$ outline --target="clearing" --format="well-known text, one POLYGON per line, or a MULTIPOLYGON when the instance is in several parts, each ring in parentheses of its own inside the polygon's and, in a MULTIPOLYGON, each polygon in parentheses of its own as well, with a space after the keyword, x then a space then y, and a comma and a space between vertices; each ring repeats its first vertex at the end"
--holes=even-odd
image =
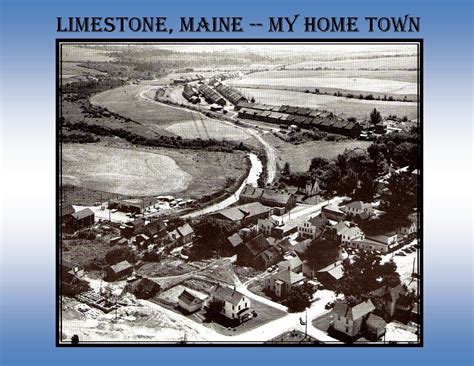
POLYGON ((62 149, 62 178, 63 184, 69 184, 107 192, 129 195, 146 196, 181 191, 187 188, 192 179, 191 175, 182 170, 173 159, 165 155, 128 149, 113 148, 92 144, 65 144, 62 149))

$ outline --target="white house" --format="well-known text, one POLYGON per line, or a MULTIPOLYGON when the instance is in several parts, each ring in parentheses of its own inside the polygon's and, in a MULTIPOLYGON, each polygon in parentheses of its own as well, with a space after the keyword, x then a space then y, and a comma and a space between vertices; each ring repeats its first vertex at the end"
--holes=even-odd
POLYGON ((258 231, 265 234, 265 236, 271 236, 273 228, 278 225, 278 222, 274 219, 270 217, 271 218, 268 218, 258 219, 258 231))
POLYGON ((398 236, 396 232, 391 232, 393 233, 389 233, 372 236, 367 236, 364 238, 359 240, 355 240, 351 241, 349 245, 354 248, 371 251, 375 250, 379 251, 383 253, 387 253, 390 249, 398 244, 398 236))
POLYGON ((238 291, 234 288, 228 288, 219 284, 211 290, 211 295, 209 301, 215 300, 222 301, 224 305, 220 313, 229 319, 234 320, 241 322, 245 320, 251 313, 251 303, 250 299, 238 291))
POLYGON ((372 206, 368 203, 365 203, 361 201, 355 201, 341 207, 341 211, 351 216, 355 216, 359 214, 366 213, 370 214, 373 210, 372 206))
POLYGON ((313 179, 315 180, 308 180, 306 184, 305 191, 306 195, 311 196, 319 194, 321 190, 317 179, 313 179))
POLYGON ((321 235, 325 228, 330 222, 325 218, 320 215, 318 215, 307 220, 298 225, 298 236, 304 238, 315 239, 321 235))
POLYGON ((354 337, 360 333, 363 323, 367 318, 375 309, 375 307, 370 299, 353 306, 349 305, 343 300, 336 301, 333 311, 334 319, 334 329, 347 335, 350 337, 354 337))
POLYGON ((357 226, 352 226, 344 230, 341 234, 341 244, 344 245, 350 245, 353 241, 362 240, 365 238, 364 234, 361 229, 357 226))

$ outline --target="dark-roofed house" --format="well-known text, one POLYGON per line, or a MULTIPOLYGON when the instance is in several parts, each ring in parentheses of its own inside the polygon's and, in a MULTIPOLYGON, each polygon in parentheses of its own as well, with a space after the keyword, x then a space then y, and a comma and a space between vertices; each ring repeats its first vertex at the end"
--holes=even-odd
POLYGON ((367 335, 370 340, 376 341, 382 337, 383 337, 386 331, 386 323, 384 319, 374 314, 370 314, 367 319, 366 322, 366 329, 367 335))
POLYGON ((160 288, 159 284, 147 278, 138 278, 131 282, 130 282, 125 286, 124 291, 133 294, 136 298, 141 299, 148 299, 153 297, 159 292, 160 288))
POLYGON ((74 213, 75 211, 75 210, 72 205, 68 204, 66 205, 61 205, 61 217, 63 218, 74 213))
POLYGON ((204 299, 203 299, 199 297, 194 293, 186 289, 184 289, 178 298, 178 303, 179 307, 189 313, 193 313, 201 309, 201 308, 204 303, 204 299))
POLYGON ((333 309, 334 321, 334 329, 351 337, 358 336, 367 317, 376 309, 370 299, 353 306, 349 305, 345 300, 340 300, 336 301, 333 309))
POLYGON ((84 268, 77 264, 63 259, 61 262, 61 281, 63 285, 68 284, 66 285, 73 284, 81 280, 84 276, 84 268))
POLYGON ((106 268, 106 274, 105 279, 108 281, 117 281, 123 279, 132 275, 133 271, 133 265, 126 261, 122 261, 114 265, 112 265, 106 268))
POLYGON ((234 207, 227 208, 214 213, 210 217, 215 223, 222 225, 226 225, 237 228, 249 225, 257 224, 258 220, 259 219, 268 217, 273 211, 271 207, 265 206, 258 202, 253 202, 234 207))
POLYGON ((238 263, 256 268, 261 267, 261 263, 258 263, 257 258, 258 255, 271 247, 270 243, 268 241, 263 234, 259 234, 254 238, 240 245, 237 249, 237 259, 238 263))
POLYGON ((414 302, 414 298, 413 294, 408 291, 407 287, 402 284, 397 285, 399 286, 391 287, 387 286, 383 286, 371 292, 371 295, 376 297, 380 299, 384 303, 386 313, 391 317, 393 317, 397 310, 408 313, 412 309, 414 302))
POLYGON ((290 293, 293 287, 301 285, 305 281, 305 277, 302 275, 291 271, 286 269, 270 276, 265 279, 265 289, 280 298, 286 298, 290 293))
POLYGON ((258 269, 262 269, 263 270, 277 263, 281 260, 282 256, 282 250, 277 246, 270 246, 270 247, 259 254, 255 257, 254 262, 254 267, 258 269))
POLYGON ((345 213, 340 210, 337 206, 329 204, 329 205, 324 206, 322 209, 322 216, 328 219, 331 220, 338 222, 345 219, 345 213))
POLYGON ((93 210, 86 208, 79 211, 73 213, 65 217, 65 230, 69 232, 74 232, 81 229, 88 227, 94 224, 94 218, 95 216, 93 210))
POLYGON ((287 192, 268 189, 258 188, 250 186, 246 186, 242 192, 241 192, 239 200, 243 203, 254 202, 259 202, 264 205, 272 207, 278 207, 286 209, 284 210, 289 210, 295 207, 297 201, 296 196, 292 194, 287 192))
POLYGON ((238 291, 234 288, 225 287, 219 284, 211 290, 211 292, 209 301, 215 300, 222 301, 224 304, 221 311, 221 314, 229 319, 240 323, 248 318, 251 314, 251 303, 250 299, 238 291))
POLYGON ((316 276, 319 281, 323 284, 325 288, 330 289, 335 289, 338 281, 344 276, 344 272, 343 267, 341 262, 335 262, 324 268, 316 272, 316 276))

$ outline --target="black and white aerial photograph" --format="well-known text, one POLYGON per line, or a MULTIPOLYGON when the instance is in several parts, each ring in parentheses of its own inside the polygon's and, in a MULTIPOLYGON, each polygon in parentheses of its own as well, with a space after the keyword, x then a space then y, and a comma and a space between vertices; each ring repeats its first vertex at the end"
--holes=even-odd
POLYGON ((423 329, 422 322, 422 44, 413 41, 353 42, 266 41, 113 41, 105 42, 72 40, 57 42, 57 338, 60 345, 171 345, 352 346, 421 345, 423 329))

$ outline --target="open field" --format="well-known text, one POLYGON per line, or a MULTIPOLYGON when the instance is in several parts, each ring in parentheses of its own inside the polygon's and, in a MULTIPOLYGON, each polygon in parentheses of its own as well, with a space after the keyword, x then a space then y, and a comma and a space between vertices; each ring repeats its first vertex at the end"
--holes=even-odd
POLYGON ((107 62, 112 61, 115 59, 107 55, 108 51, 98 48, 86 47, 77 45, 61 45, 61 60, 64 62, 107 62))
POLYGON ((386 93, 400 95, 417 95, 417 84, 409 82, 393 80, 383 80, 370 78, 356 77, 336 77, 332 76, 326 77, 320 77, 312 76, 310 71, 306 77, 288 77, 283 69, 280 75, 273 75, 269 76, 264 73, 257 73, 248 75, 242 78, 229 81, 228 84, 237 87, 265 87, 271 89, 275 87, 302 88, 306 88, 310 90, 317 88, 327 88, 351 91, 359 93, 362 92, 386 93))
POLYGON ((97 105, 107 108, 111 111, 144 124, 163 129, 177 122, 187 121, 200 118, 197 113, 160 104, 140 97, 140 93, 147 89, 142 86, 136 85, 127 85, 125 86, 109 90, 98 94, 90 98, 91 103, 97 105))
POLYGON ((62 157, 63 165, 62 178, 64 183, 113 193, 142 196, 155 195, 170 192, 178 192, 184 190, 192 180, 191 176, 180 168, 173 159, 165 155, 131 150, 106 147, 98 145, 92 145, 66 144, 62 150, 62 157))
POLYGON ((62 67, 62 79, 67 79, 72 78, 77 76, 90 75, 103 75, 104 73, 100 71, 89 68, 83 67, 76 63, 72 62, 62 62, 61 69, 62 67))
MULTIPOLYGON (((354 70, 363 68, 368 69, 412 69, 417 68, 417 56, 402 56, 400 57, 381 57, 352 59, 329 61, 309 61, 293 64, 286 67, 290 69, 309 69, 325 67, 332 68, 342 68, 354 70)), ((413 52, 416 52, 416 48, 413 46, 413 52)))
POLYGON ((67 184, 87 188, 93 190, 139 196, 148 196, 171 193, 180 192, 182 197, 198 198, 216 191, 224 187, 228 179, 234 181, 246 172, 244 153, 230 153, 167 149, 147 148, 124 148, 107 147, 95 144, 64 144, 63 149, 63 184, 67 184))
POLYGON ((386 101, 368 100, 363 99, 338 97, 331 95, 314 94, 294 91, 271 89, 264 88, 260 89, 250 88, 239 88, 240 91, 249 98, 254 97, 257 102, 272 105, 282 105, 286 104, 296 106, 315 108, 330 111, 338 115, 341 113, 347 117, 355 117, 359 119, 365 119, 375 107, 380 111, 383 116, 396 115, 400 117, 407 116, 409 120, 417 118, 417 102, 386 101))
POLYGON ((311 159, 315 157, 320 157, 328 159, 334 159, 345 150, 359 148, 364 150, 372 143, 368 141, 359 141, 353 140, 333 142, 334 141, 310 141, 295 146, 295 145, 285 142, 272 135, 269 134, 264 137, 268 141, 274 146, 278 156, 277 162, 281 168, 287 162, 290 164, 291 170, 295 172, 299 171, 300 172, 307 171, 310 165, 311 159))

